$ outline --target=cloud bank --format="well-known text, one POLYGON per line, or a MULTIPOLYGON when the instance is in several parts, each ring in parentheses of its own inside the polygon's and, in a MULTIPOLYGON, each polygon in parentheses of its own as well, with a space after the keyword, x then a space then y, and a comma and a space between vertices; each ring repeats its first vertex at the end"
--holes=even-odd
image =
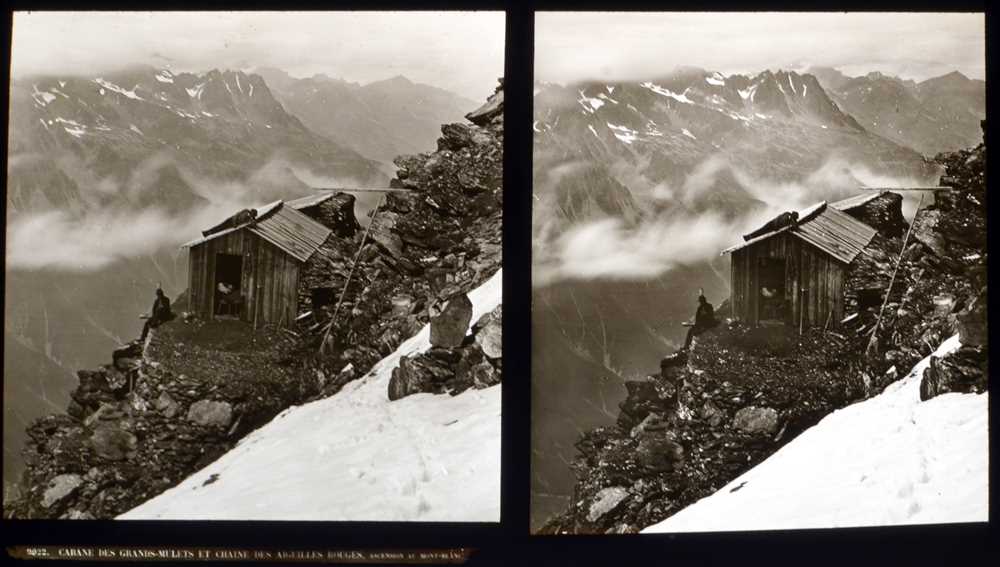
MULTIPOLYGON (((635 224, 616 217, 606 217, 574 225, 557 232, 541 218, 533 242, 533 286, 540 287, 564 280, 607 279, 612 280, 639 280, 652 279, 680 266, 712 261, 719 258, 722 250, 743 241, 741 237, 782 212, 803 209, 824 200, 830 202, 856 194, 858 186, 906 187, 926 184, 927 180, 880 174, 863 165, 833 157, 799 181, 777 181, 754 177, 728 163, 723 157, 711 156, 696 166, 676 189, 660 183, 637 197, 655 202, 654 211, 635 224), (709 197, 716 181, 721 174, 731 174, 747 197, 760 201, 759 206, 742 210, 734 216, 711 210, 696 212, 699 204, 709 197)), ((911 219, 915 210, 916 197, 904 193, 904 215, 911 219)))
MULTIPOLYGON (((16 214, 8 220, 6 260, 8 269, 84 272, 100 270, 126 259, 150 255, 162 250, 176 247, 199 236, 201 230, 214 225, 244 208, 257 207, 275 200, 292 198, 308 193, 307 185, 297 176, 292 178, 297 183, 290 183, 288 175, 298 172, 311 181, 321 180, 337 186, 358 186, 357 180, 316 176, 308 169, 279 157, 273 157, 245 180, 223 179, 201 176, 178 166, 168 154, 155 154, 135 167, 124 183, 95 176, 85 168, 76 167, 72 170, 77 179, 87 181, 80 191, 86 200, 79 210, 49 210, 16 214), (143 193, 155 187, 161 173, 171 167, 177 167, 183 181, 200 200, 187 209, 171 213, 162 201, 154 199, 144 204, 137 204, 143 193)), ((357 213, 362 216, 368 207, 363 205, 357 213)))

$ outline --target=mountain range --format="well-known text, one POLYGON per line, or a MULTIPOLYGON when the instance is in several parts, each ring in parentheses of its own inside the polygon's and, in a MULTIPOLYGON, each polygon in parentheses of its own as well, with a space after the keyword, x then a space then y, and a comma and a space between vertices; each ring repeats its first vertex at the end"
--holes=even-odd
POLYGON ((308 124, 311 129, 372 159, 389 165, 396 156, 433 150, 441 124, 457 121, 479 104, 453 93, 426 84, 414 83, 402 75, 363 85, 319 74, 306 78, 295 78, 280 69, 258 68, 254 72, 262 76, 284 108, 308 124))
POLYGON ((985 118, 985 81, 969 78, 957 71, 918 82, 876 72, 857 77, 850 77, 831 67, 809 68, 840 107, 853 116, 867 129, 881 136, 930 156, 947 151, 954 151, 975 145, 983 139, 979 121, 985 118))
POLYGON ((14 80, 11 87, 10 170, 8 182, 9 212, 54 209, 75 211, 128 203, 137 208, 154 203, 175 212, 189 208, 226 183, 238 182, 250 184, 260 199, 292 187, 306 189, 302 175, 354 180, 359 183, 384 183, 387 179, 377 164, 348 147, 317 134, 281 106, 260 75, 214 70, 202 74, 180 73, 147 66, 94 77, 32 77, 14 80))
MULTIPOLYGON (((579 193, 591 195, 593 210, 619 215, 624 211, 605 206, 625 203, 620 190, 594 169, 604 169, 606 176, 628 188, 635 199, 647 202, 657 186, 673 195, 672 206, 684 206, 695 212, 711 209, 742 213, 762 200, 732 178, 740 174, 777 183, 798 182, 832 162, 845 164, 836 173, 857 165, 875 174, 931 178, 934 173, 920 153, 866 128, 859 119, 842 109, 814 75, 785 71, 729 76, 696 68, 681 68, 662 77, 645 81, 610 83, 588 82, 566 86, 546 84, 535 87, 535 205, 560 211, 577 211, 584 207, 580 202, 570 203, 558 187, 568 182, 564 174, 555 180, 552 172, 565 173, 567 163, 582 162, 588 166, 569 178, 579 193), (700 196, 712 195, 708 204, 692 198, 690 176, 710 158, 722 164, 709 191, 698 191, 700 196)), ((844 192, 862 183, 843 174, 832 189, 844 192)), ((547 222, 560 215, 541 213, 547 222)))

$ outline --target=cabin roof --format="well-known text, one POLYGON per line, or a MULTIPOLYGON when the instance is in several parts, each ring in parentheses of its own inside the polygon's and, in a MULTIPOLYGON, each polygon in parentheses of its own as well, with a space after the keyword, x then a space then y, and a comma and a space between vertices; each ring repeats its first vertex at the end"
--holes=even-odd
POLYGON ((730 253, 786 232, 818 248, 825 253, 847 264, 851 263, 857 256, 871 241, 877 231, 825 202, 821 202, 800 212, 799 219, 795 224, 786 226, 724 250, 723 254, 730 253))
POLYGON ((311 195, 285 202, 286 205, 297 210, 307 208, 321 204, 333 197, 336 193, 335 191, 325 190, 311 195))
POLYGON ((830 204, 831 207, 841 211, 848 211, 868 203, 875 199, 888 193, 889 191, 884 190, 882 191, 864 193, 835 202, 830 204))
POLYGON ((256 209, 257 217, 252 221, 211 234, 188 242, 183 247, 193 247, 238 230, 246 229, 266 240, 303 263, 323 244, 332 231, 294 208, 279 200, 256 209))

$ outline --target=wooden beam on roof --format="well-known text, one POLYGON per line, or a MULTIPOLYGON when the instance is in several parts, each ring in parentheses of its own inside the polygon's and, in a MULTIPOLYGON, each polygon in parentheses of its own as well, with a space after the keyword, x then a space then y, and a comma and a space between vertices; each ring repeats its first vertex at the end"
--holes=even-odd
POLYGON ((955 189, 949 186, 939 186, 917 187, 867 187, 863 186, 858 189, 869 191, 954 191, 955 189))
POLYGON ((326 187, 322 188, 318 187, 313 189, 317 191, 357 192, 401 192, 405 193, 416 192, 410 189, 400 188, 388 188, 366 187, 353 188, 343 187, 326 187))

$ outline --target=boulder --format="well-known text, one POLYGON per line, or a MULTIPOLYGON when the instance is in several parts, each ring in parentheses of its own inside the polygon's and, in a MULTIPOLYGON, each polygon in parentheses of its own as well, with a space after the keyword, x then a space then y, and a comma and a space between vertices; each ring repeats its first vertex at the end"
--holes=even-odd
POLYGON ((133 341, 125 345, 114 350, 112 354, 113 363, 113 367, 122 372, 126 372, 139 367, 143 354, 143 344, 137 341, 133 341))
POLYGON ((332 230, 334 234, 341 238, 352 238, 356 232, 360 229, 360 225, 355 216, 355 207, 356 197, 348 193, 339 192, 318 206, 302 210, 307 214, 320 222, 332 230))
POLYGON ((371 239, 373 240, 393 258, 402 258, 403 254, 403 242, 397 233, 394 230, 398 221, 399 215, 392 212, 380 212, 371 220, 370 233, 371 239))
POLYGON ((466 294, 460 293, 450 298, 439 314, 430 320, 430 342, 432 346, 447 347, 457 347, 464 341, 472 315, 472 304, 466 294))
POLYGON ((501 374, 488 361, 484 361, 471 368, 471 373, 473 380, 474 387, 478 389, 486 388, 501 383, 501 374))
POLYGON ((90 438, 90 446, 98 456, 110 460, 122 460, 126 458, 136 450, 138 442, 136 436, 111 423, 103 423, 96 428, 90 438))
POLYGON ((191 405, 188 412, 187 419, 199 425, 209 427, 226 427, 230 424, 233 414, 233 410, 231 404, 224 401, 200 400, 191 405))
POLYGON ((613 510, 627 498, 630 492, 624 487, 617 486, 601 489, 595 496, 588 510, 587 519, 591 522, 595 522, 613 510))
POLYGON ((950 314, 955 305, 955 299, 953 295, 949 294, 940 294, 933 297, 934 315, 936 317, 945 317, 950 314))
POLYGON ((62 474, 51 479, 47 485, 42 497, 41 506, 47 509, 63 501, 74 494, 83 483, 83 479, 78 474, 62 474))
POLYGON ((623 429, 630 430, 644 419, 651 413, 664 413, 669 409, 661 395, 655 376, 629 378, 625 382, 627 393, 625 400, 619 406, 620 410, 617 420, 618 425, 623 429))
POLYGON ((125 373, 139 367, 139 359, 123 358, 118 358, 114 366, 108 368, 105 376, 108 386, 108 390, 120 395, 122 392, 126 391, 129 386, 129 375, 125 373))
POLYGON ((446 150, 457 151, 467 147, 489 144, 493 138, 479 127, 465 124, 454 123, 452 124, 445 124, 441 126, 442 136, 437 143, 439 151, 446 150))
POLYGON ((935 254, 940 257, 945 257, 947 252, 946 244, 938 227, 940 223, 942 214, 941 211, 930 209, 923 209, 918 212, 913 221, 912 231, 912 235, 915 239, 923 244, 935 254))
POLYGON ((414 309, 415 301, 413 296, 406 294, 400 294, 391 298, 391 317, 405 317, 412 313, 414 309))
POLYGON ((719 426, 726 418, 725 412, 724 412, 711 400, 707 400, 703 405, 700 411, 700 417, 714 428, 719 426))
POLYGON ((180 408, 180 404, 167 392, 163 391, 154 403, 154 407, 166 417, 171 418, 175 416, 180 408))
POLYGON ((988 346, 988 324, 986 291, 985 287, 972 303, 956 317, 960 341, 963 345, 972 346, 988 346))
POLYGON ((78 390, 85 392, 109 391, 109 387, 105 370, 99 370, 93 371, 89 370, 80 370, 76 372, 79 384, 78 390))
POLYGON ((661 369, 661 373, 664 377, 668 377, 668 375, 672 375, 671 369, 683 367, 687 362, 687 354, 684 352, 677 352, 662 359, 660 365, 661 369))
POLYGON ((484 104, 466 115, 465 118, 479 126, 486 126, 496 118, 502 117, 504 104, 503 80, 499 79, 500 83, 494 94, 490 96, 484 104))
POLYGON ((984 348, 963 346, 955 352, 945 357, 931 356, 928 367, 924 371, 920 385, 920 400, 925 401, 945 393, 981 393, 986 391, 988 387, 988 355, 984 348))
POLYGON ((643 470, 649 473, 656 473, 673 471, 680 467, 684 459, 684 449, 673 437, 670 433, 666 431, 666 435, 646 435, 641 439, 635 452, 635 461, 643 470))
POLYGON ((769 435, 774 434, 778 427, 778 412, 772 408, 762 407, 748 406, 737 411, 733 420, 733 427, 747 433, 769 435))
POLYGON ((91 427, 97 422, 103 420, 112 420, 120 418, 122 414, 117 408, 115 404, 104 403, 102 402, 98 409, 84 419, 83 422, 84 426, 91 427))
POLYGON ((481 349, 486 356, 492 359, 498 359, 502 357, 502 322, 501 307, 497 307, 493 312, 483 316, 474 328, 475 336, 475 342, 481 349))
POLYGON ((91 520, 96 519, 94 515, 88 512, 75 509, 70 509, 60 517, 60 519, 79 520, 91 520))
POLYGON ((436 393, 444 393, 446 382, 455 376, 455 371, 448 361, 434 355, 432 350, 427 353, 402 358, 398 367, 393 370, 388 387, 388 396, 391 402, 419 392, 436 393))
POLYGON ((630 437, 637 438, 648 434, 659 435, 663 435, 667 430, 669 426, 667 421, 661 414, 655 413, 650 413, 637 425, 630 430, 630 437))

